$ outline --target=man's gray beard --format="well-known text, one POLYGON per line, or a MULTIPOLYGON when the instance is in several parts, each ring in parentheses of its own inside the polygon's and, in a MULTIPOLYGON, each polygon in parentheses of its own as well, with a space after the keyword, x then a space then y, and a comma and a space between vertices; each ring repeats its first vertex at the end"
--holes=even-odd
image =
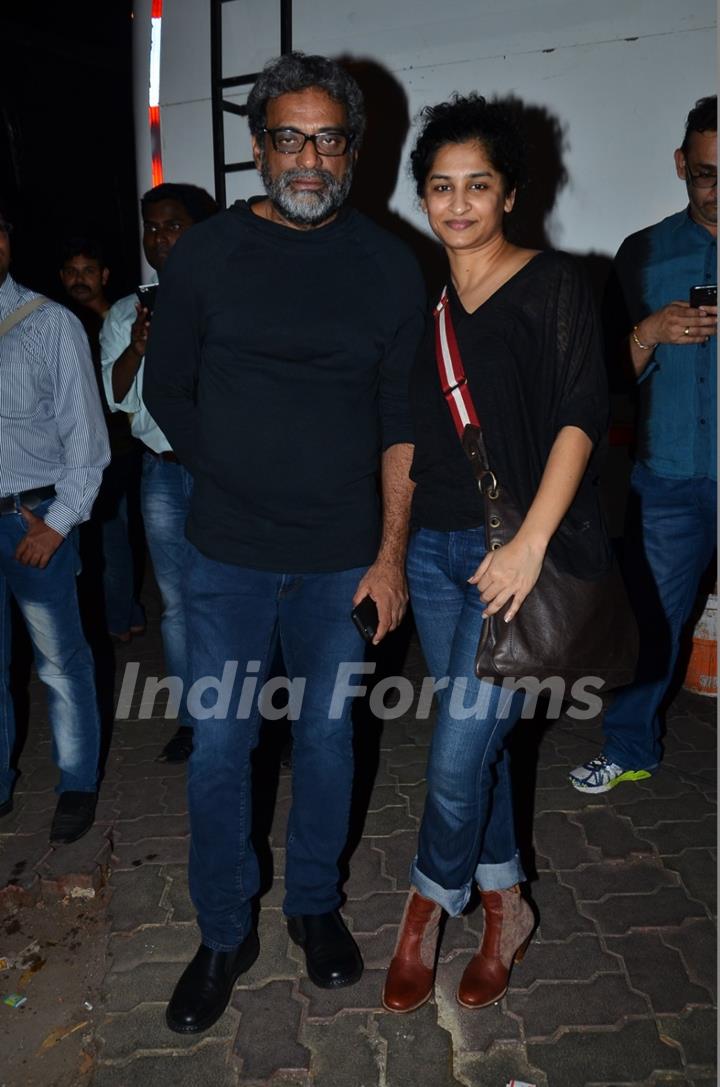
POLYGON ((261 167, 261 175, 268 197, 279 212, 290 222, 299 226, 313 226, 323 222, 337 212, 346 201, 352 183, 352 159, 348 164, 348 169, 341 180, 327 171, 319 169, 290 168, 272 179, 270 175, 267 160, 263 159, 261 167), (293 191, 292 182, 300 179, 324 182, 325 188, 321 190, 298 192, 293 191))

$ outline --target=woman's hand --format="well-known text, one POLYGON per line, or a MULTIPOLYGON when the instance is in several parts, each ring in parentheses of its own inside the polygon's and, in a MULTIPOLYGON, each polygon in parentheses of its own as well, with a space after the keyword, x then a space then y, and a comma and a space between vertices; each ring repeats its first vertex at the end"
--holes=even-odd
POLYGON ((487 605, 482 618, 490 617, 503 608, 511 598, 513 602, 504 618, 507 623, 514 618, 525 599, 536 583, 541 570, 546 548, 543 543, 526 541, 519 535, 498 550, 489 552, 468 582, 477 586, 482 600, 487 605))

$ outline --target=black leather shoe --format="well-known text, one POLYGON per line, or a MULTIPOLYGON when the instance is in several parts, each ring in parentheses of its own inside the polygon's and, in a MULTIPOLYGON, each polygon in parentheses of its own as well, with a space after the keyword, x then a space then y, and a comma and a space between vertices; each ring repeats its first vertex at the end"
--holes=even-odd
POLYGON ((202 944, 192 961, 186 968, 176 986, 166 1011, 166 1023, 170 1030, 182 1034, 198 1033, 211 1027, 225 1011, 238 977, 252 966, 259 954, 259 942, 257 934, 253 930, 238 948, 229 952, 214 951, 202 944))
POLYGON ((339 911, 335 910, 321 915, 303 915, 288 918, 287 925, 290 938, 304 950, 308 975, 314 984, 322 988, 339 988, 355 984, 362 976, 363 964, 360 952, 339 911))
POLYGON ((0 805, 0 818, 11 813, 13 809, 13 800, 12 796, 5 801, 0 805))
POLYGON ((94 822, 97 799, 97 792, 66 791, 60 794, 52 822, 49 839, 51 843, 62 843, 67 844, 77 840, 90 830, 94 822))
POLYGON ((192 753, 193 747, 193 728, 190 726, 180 726, 175 734, 168 742, 163 749, 156 761, 172 763, 179 763, 187 761, 192 753))

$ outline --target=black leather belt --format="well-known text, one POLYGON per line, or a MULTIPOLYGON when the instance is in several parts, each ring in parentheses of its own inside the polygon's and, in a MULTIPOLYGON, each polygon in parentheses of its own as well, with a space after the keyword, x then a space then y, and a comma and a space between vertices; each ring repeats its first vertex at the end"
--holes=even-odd
POLYGON ((0 498, 0 516, 16 513, 18 505, 22 505, 31 511, 44 501, 55 496, 56 490, 54 484, 43 487, 35 488, 0 498))

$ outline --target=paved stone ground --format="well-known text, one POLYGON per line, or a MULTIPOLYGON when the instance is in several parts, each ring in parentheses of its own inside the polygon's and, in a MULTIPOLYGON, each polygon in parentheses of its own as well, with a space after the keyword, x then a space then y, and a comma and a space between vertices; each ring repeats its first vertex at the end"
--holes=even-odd
MULTIPOLYGON (((118 680, 129 662, 140 662, 139 681, 128 719, 116 722, 96 828, 83 841, 56 853, 47 847, 47 825, 55 800, 41 697, 33 684, 32 730, 23 758, 15 813, 0 826, 0 885, 6 898, 27 901, 81 887, 87 895, 110 876, 110 951, 94 1087, 416 1087, 504 1087, 512 1077, 542 1087, 678 1084, 702 1087, 715 1083, 715 701, 681 692, 672 704, 664 769, 649 781, 621 786, 604 797, 587 799, 566 783, 567 770, 598 751, 598 724, 527 721, 517 736, 518 824, 541 923, 502 1003, 480 1012, 464 1011, 453 999, 460 973, 476 946, 481 919, 477 910, 446 924, 435 1000, 408 1017, 383 1012, 378 1001, 404 900, 424 792, 424 771, 431 724, 406 717, 379 725, 360 719, 357 730, 358 782, 355 804, 355 850, 350 860, 344 911, 363 952, 367 969, 359 985, 336 993, 315 989, 303 975, 302 956, 288 938, 281 913, 284 829, 290 798, 290 772, 277 770, 278 725, 269 727, 259 759, 263 801, 258 810, 259 837, 270 831, 264 861, 271 861, 260 913, 261 955, 235 992, 231 1007, 211 1031, 187 1040, 165 1029, 164 1002, 199 941, 184 874, 188 843, 184 769, 153 761, 175 726, 161 719, 137 720, 143 678, 164 672, 156 620, 145 638, 118 652, 118 680)), ((417 679, 424 673, 419 650, 412 642, 404 673, 417 679)))

